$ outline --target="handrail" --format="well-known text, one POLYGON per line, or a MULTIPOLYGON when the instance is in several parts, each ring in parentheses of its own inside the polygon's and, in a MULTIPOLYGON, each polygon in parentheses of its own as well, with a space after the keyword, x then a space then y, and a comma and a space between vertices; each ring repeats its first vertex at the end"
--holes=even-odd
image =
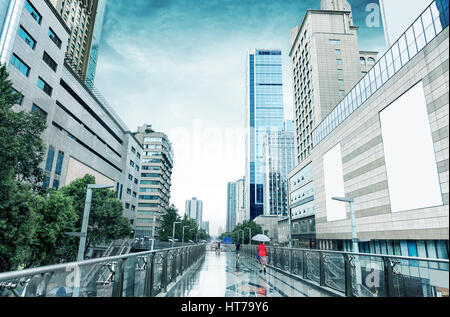
POLYGON ((106 262, 110 262, 128 258, 133 257, 144 256, 149 255, 155 253, 160 253, 172 250, 180 249, 185 248, 192 248, 197 245, 192 246, 187 246, 154 250, 152 251, 146 251, 140 252, 101 258, 92 259, 76 262, 72 262, 52 265, 34 268, 27 269, 18 271, 6 272, 0 273, 0 282, 3 281, 19 278, 34 275, 46 273, 50 271, 59 271, 64 270, 68 267, 78 267, 95 264, 106 262))

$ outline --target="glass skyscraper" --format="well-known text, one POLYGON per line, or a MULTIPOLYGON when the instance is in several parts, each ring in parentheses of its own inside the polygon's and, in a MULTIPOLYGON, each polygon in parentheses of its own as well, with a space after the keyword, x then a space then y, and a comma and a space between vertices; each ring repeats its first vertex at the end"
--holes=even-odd
POLYGON ((246 200, 247 219, 252 219, 264 213, 264 192, 263 188, 264 184, 264 150, 263 145, 266 132, 282 131, 284 123, 283 89, 282 78, 282 58, 281 51, 275 50, 253 50, 248 52, 246 85, 247 89, 246 152, 246 200))

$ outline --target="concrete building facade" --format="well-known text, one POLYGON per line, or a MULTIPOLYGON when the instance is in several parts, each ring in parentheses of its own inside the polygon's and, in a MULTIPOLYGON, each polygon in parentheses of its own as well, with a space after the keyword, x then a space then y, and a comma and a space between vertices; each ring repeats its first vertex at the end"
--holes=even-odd
POLYGON ((92 86, 94 81, 98 56, 98 52, 103 25, 105 12, 106 8, 107 0, 75 0, 71 1, 63 0, 50 0, 70 30, 71 33, 66 47, 66 61, 72 68, 88 86, 92 86))
POLYGON ((296 163, 299 163, 308 157, 313 147, 311 135, 316 126, 349 91, 369 68, 368 64, 375 60, 377 52, 360 51, 358 47, 357 26, 353 25, 351 7, 346 0, 332 1, 321 0, 321 10, 307 10, 302 22, 291 30, 290 40, 291 48, 289 55, 292 61, 293 71, 294 111, 296 152, 296 163))
POLYGON ((359 242, 359 252, 435 258, 448 258, 449 216, 449 149, 448 145, 449 117, 449 41, 448 16, 433 2, 427 9, 385 53, 368 72, 316 127, 312 134, 314 148, 309 156, 290 173, 291 212, 296 215, 296 200, 301 199, 309 182, 313 183, 312 192, 314 203, 316 246, 323 249, 351 250, 351 227, 349 205, 333 200, 332 197, 342 197, 353 198, 358 238, 365 241, 359 242))
MULTIPOLYGON (((7 67, 14 89, 23 96, 20 102, 13 110, 38 111, 46 120, 47 128, 41 136, 47 148, 45 157, 41 165, 45 173, 44 187, 60 188, 87 174, 95 175, 97 184, 112 184, 117 190, 117 194, 124 204, 124 209, 129 203, 130 211, 123 214, 133 223, 134 216, 131 207, 137 205, 134 199, 124 199, 123 188, 128 182, 125 163, 132 159, 140 166, 136 153, 128 151, 133 147, 140 152, 138 142, 131 136, 128 128, 100 94, 87 87, 69 65, 65 64, 65 49, 70 36, 70 31, 49 0, 11 0, 2 1, 0 15, 2 20, 0 42, 0 61, 7 67)), ((133 179, 131 188, 136 189, 133 179)))
POLYGON ((133 134, 142 147, 142 154, 140 162, 140 174, 138 200, 136 219, 136 237, 141 238, 145 236, 152 236, 154 231, 156 236, 161 222, 161 218, 165 213, 165 209, 169 207, 170 197, 171 179, 173 164, 173 151, 172 146, 166 134, 154 131, 150 125, 146 124, 138 128, 138 131, 133 134))

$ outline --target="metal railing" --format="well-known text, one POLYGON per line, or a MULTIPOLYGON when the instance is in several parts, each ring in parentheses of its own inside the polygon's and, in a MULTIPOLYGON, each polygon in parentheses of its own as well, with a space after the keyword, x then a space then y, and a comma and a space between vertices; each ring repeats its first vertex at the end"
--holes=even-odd
POLYGON ((82 261, 36 268, 19 271, 0 273, 0 297, 144 297, 154 297, 161 293, 167 292, 167 286, 176 280, 187 269, 197 262, 205 253, 205 245, 197 245, 150 251, 82 261))
MULTIPOLYGON (((320 250, 289 248, 267 246, 267 254, 268 265, 303 280, 322 288, 331 289, 340 294, 351 297, 432 297, 449 296, 449 260, 399 256, 383 254, 373 254, 320 250)), ((257 246, 241 245, 243 254, 256 257, 257 246)))

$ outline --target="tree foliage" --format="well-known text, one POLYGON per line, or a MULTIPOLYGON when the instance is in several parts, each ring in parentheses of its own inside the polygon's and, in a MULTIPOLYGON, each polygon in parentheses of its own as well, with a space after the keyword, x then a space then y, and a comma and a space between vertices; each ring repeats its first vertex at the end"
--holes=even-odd
MULTIPOLYGON (((86 248, 86 252, 90 245, 94 245, 102 243, 108 243, 114 240, 129 237, 131 234, 132 228, 127 218, 123 217, 123 205, 116 197, 116 193, 108 189, 94 189, 92 195, 91 209, 90 210, 86 248)), ((84 177, 76 180, 61 189, 62 194, 73 199, 73 207, 77 216, 75 227, 80 231, 81 229, 87 188, 88 184, 95 184, 95 177, 91 175, 85 175, 84 177)), ((77 249, 71 253, 74 258, 76 258, 77 249)))
POLYGON ((242 236, 244 236, 244 242, 245 244, 249 243, 250 239, 251 239, 250 234, 250 232, 249 227, 251 230, 251 236, 255 236, 255 235, 263 233, 262 228, 262 227, 251 220, 247 220, 242 223, 238 224, 233 230, 232 232, 228 232, 222 233, 219 237, 220 240, 224 238, 225 237, 232 237, 234 242, 238 241, 242 244, 242 236), (243 229, 243 234, 242 232, 243 229))

